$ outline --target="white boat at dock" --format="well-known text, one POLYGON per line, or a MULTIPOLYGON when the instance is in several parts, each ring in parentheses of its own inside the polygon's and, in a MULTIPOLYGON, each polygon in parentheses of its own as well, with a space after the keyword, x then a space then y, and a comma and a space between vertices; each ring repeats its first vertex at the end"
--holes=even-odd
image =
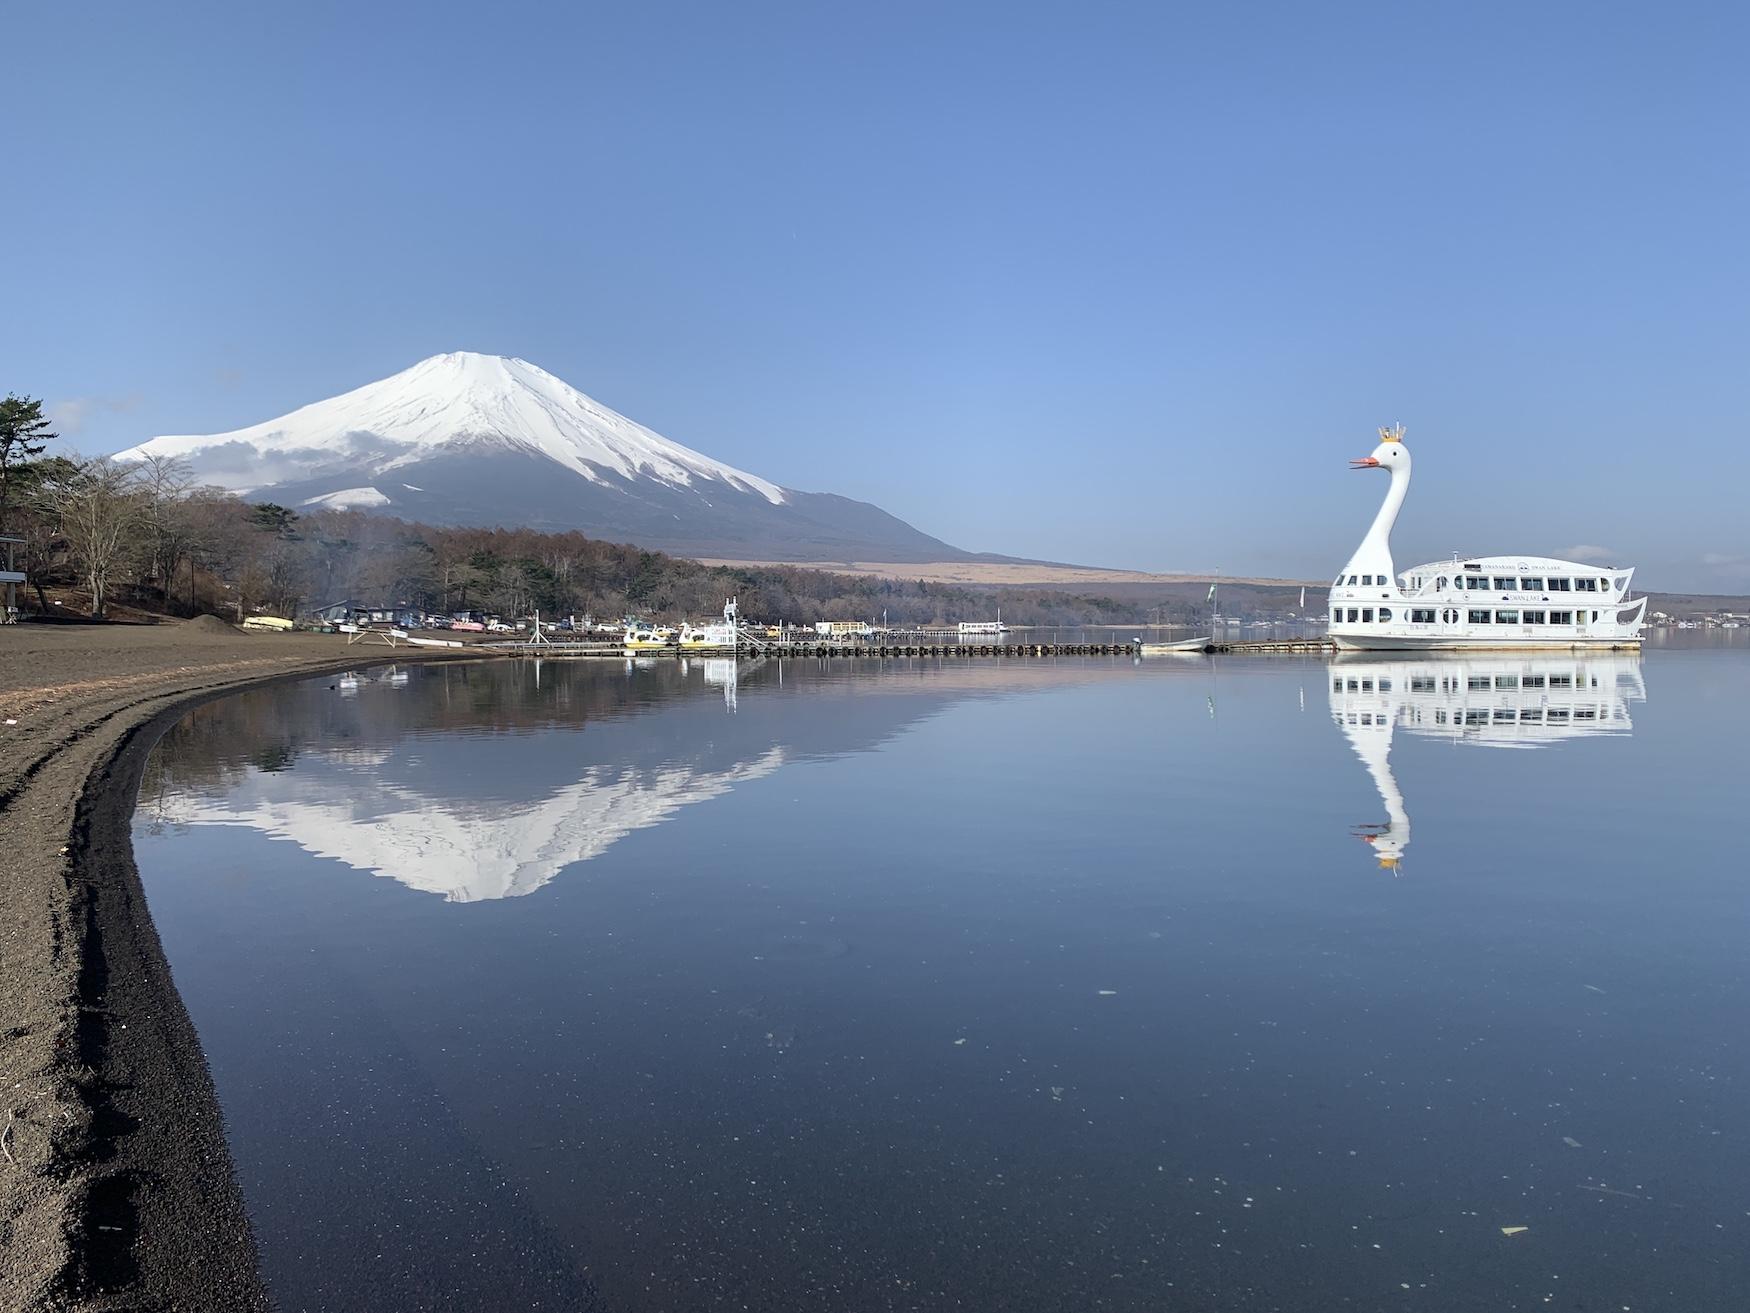
POLYGON ((1211 647, 1213 640, 1207 637, 1200 637, 1171 642, 1161 643, 1139 642, 1138 651, 1141 656, 1178 656, 1203 654, 1211 647))
POLYGON ((1412 461, 1400 426, 1380 430, 1381 443, 1371 455, 1351 463, 1355 469, 1386 469, 1392 479, 1383 503, 1360 547, 1334 581, 1328 597, 1330 639, 1342 650, 1385 650, 1638 648, 1648 599, 1628 597, 1633 571, 1538 556, 1469 556, 1417 566, 1400 575, 1393 564, 1389 537, 1409 486, 1412 461))

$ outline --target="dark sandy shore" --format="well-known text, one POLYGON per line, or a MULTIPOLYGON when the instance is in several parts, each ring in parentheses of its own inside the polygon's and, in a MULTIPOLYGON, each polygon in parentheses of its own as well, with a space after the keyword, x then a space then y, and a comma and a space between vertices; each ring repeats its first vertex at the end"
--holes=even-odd
MULTIPOLYGON (((132 857, 130 823, 144 760, 161 732, 193 702, 254 682, 408 657, 405 649, 348 648, 337 635, 247 635, 209 619, 150 627, 0 626, 0 819, 0 1310, 248 1310, 268 1307, 206 1064, 146 911, 132 857)), ((413 659, 462 655, 424 652, 413 659)))

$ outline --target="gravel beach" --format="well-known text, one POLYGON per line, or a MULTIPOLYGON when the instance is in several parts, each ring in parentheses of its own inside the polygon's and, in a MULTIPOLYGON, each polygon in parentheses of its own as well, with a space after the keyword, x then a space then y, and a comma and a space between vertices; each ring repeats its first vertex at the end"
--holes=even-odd
POLYGON ((396 660, 445 659, 467 654, 348 647, 339 635, 246 635, 210 616, 195 621, 148 626, 21 625, 0 631, 0 1310, 244 1310, 268 1308, 206 1065, 147 914, 131 854, 130 822, 144 761, 162 730, 193 703, 249 683, 396 660))

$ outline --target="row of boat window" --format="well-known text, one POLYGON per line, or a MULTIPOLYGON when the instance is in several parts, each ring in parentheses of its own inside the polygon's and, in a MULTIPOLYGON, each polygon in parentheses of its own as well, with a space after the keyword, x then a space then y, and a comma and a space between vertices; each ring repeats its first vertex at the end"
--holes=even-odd
MULTIPOLYGON (((1461 679, 1456 676, 1410 676, 1408 688, 1412 692, 1441 692, 1531 689, 1573 689, 1582 685, 1573 674, 1473 675, 1461 679)), ((1390 677, 1352 677, 1334 676, 1332 682, 1332 692, 1392 692, 1394 687, 1390 677)), ((1591 676, 1588 686, 1596 688, 1600 685, 1597 676, 1591 676)))
MULTIPOLYGON (((1592 721, 1618 719, 1620 714, 1614 709, 1601 709, 1594 707, 1560 708, 1480 708, 1447 710, 1435 709, 1432 723, 1472 726, 1509 723, 1563 724, 1578 721, 1592 721)), ((1341 717, 1347 724, 1388 726, 1392 721, 1387 713, 1348 712, 1341 717)), ((1419 723, 1422 718, 1418 715, 1413 718, 1419 723)))
MULTIPOLYGON (((1474 591, 1525 591, 1541 593, 1571 591, 1587 592, 1612 591, 1608 578, 1576 578, 1558 577, 1456 575, 1451 581, 1445 576, 1436 577, 1436 591, 1444 591, 1450 582, 1460 589, 1474 591)), ((1389 576, 1381 574, 1348 575, 1348 586, 1388 586, 1389 576)), ((1412 576, 1409 583, 1414 590, 1422 587, 1421 576, 1412 576)), ((1340 574, 1333 585, 1342 587, 1344 580, 1340 574)))
MULTIPOLYGON (((1576 612, 1571 610, 1517 609, 1466 609, 1466 623, 1473 625, 1489 624, 1570 625, 1575 623, 1576 612)), ((1377 623, 1390 623, 1396 614, 1391 607, 1338 608, 1332 607, 1331 623, 1368 624, 1377 623)), ((1409 624, 1431 625, 1438 621, 1449 624, 1457 623, 1459 615, 1457 608, 1410 608, 1407 613, 1409 624)), ((1578 612, 1581 624, 1587 621, 1588 612, 1578 612)), ((1597 621, 1599 612, 1592 610, 1590 620, 1597 621)))

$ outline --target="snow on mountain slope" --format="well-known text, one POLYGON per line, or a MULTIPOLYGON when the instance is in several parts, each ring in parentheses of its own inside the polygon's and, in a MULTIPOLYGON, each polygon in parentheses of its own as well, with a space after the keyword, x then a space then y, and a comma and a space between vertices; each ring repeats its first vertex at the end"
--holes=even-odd
POLYGON ((776 485, 673 442, 606 407, 537 366, 516 358, 456 352, 431 357, 392 377, 304 407, 285 416, 225 434, 161 436, 117 454, 123 461, 151 454, 184 459, 207 481, 239 492, 317 475, 329 469, 393 471, 442 449, 500 446, 545 457, 594 482, 604 482, 605 473, 690 487, 696 480, 717 481, 781 504, 785 493, 776 485))
POLYGON ((294 507, 374 510, 435 524, 579 530, 592 536, 690 556, 803 561, 944 561, 968 555, 866 502, 788 489, 680 445, 609 409, 547 372, 518 358, 452 352, 430 358, 401 373, 260 424, 223 434, 161 436, 117 454, 122 461, 155 455, 186 460, 198 481, 294 507))

